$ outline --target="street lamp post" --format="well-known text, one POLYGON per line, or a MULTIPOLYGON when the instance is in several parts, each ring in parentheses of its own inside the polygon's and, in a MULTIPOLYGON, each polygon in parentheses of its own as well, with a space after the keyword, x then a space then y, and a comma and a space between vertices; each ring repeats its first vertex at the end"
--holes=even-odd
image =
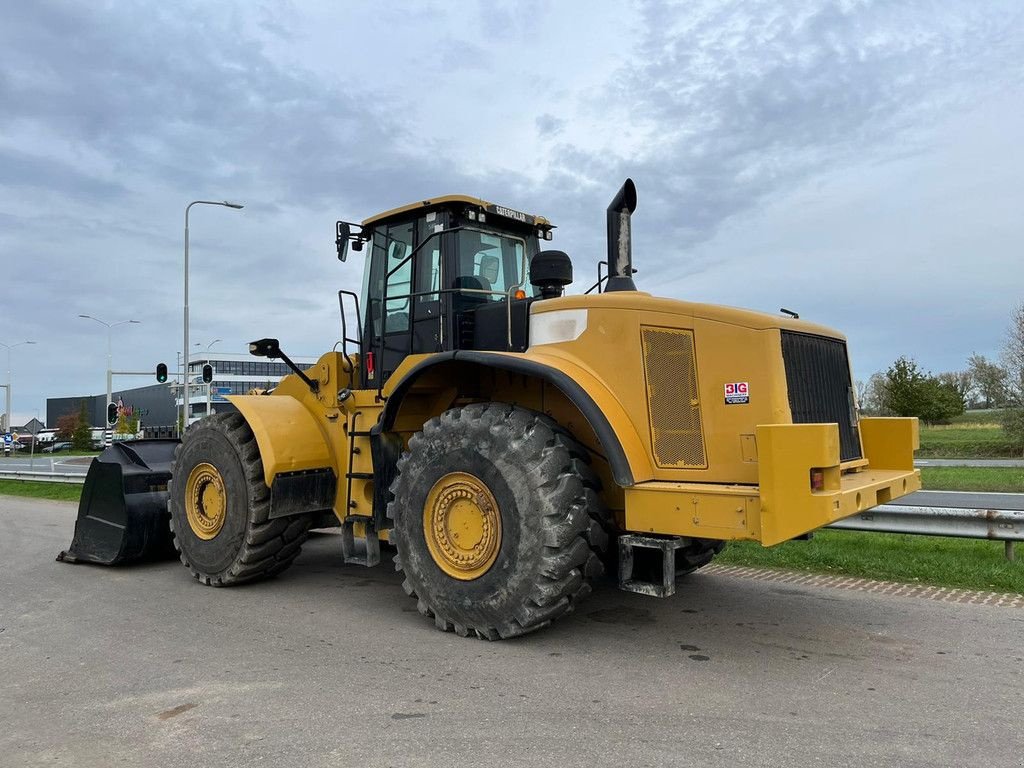
MULTIPOLYGON (((212 381, 207 384, 206 403, 206 415, 208 418, 211 414, 211 391, 212 381)), ((215 339, 207 345, 206 351, 207 353, 207 364, 210 364, 209 355, 210 357, 210 351, 213 345, 222 341, 221 339, 215 339)))
POLYGON ((190 387, 189 374, 189 213, 192 205, 210 205, 221 206, 236 209, 242 209, 244 205, 225 201, 216 201, 196 200, 189 203, 185 209, 184 272, 184 299, 183 312, 184 342, 183 346, 184 364, 183 414, 184 418, 183 431, 188 429, 190 417, 189 406, 189 391, 190 387))
POLYGON ((3 427, 5 432, 11 430, 12 409, 11 386, 12 379, 11 372, 11 350, 16 347, 23 345, 32 345, 37 343, 34 341, 24 341, 9 345, 4 343, 0 343, 0 347, 4 347, 7 351, 7 379, 6 392, 5 415, 3 427))
POLYGON ((106 422, 109 411, 109 407, 112 401, 112 329, 123 324, 140 324, 141 321, 135 320, 124 320, 113 323, 109 323, 93 316, 84 314, 79 314, 80 318, 93 320, 106 327, 108 331, 107 360, 106 383, 107 383, 106 394, 106 403, 104 411, 104 429, 106 430, 109 426, 106 422))

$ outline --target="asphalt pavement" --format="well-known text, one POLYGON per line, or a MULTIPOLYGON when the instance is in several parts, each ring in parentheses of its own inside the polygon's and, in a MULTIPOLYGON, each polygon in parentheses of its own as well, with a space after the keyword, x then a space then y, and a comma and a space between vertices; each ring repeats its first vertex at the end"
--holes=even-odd
POLYGON ((919 467, 935 466, 940 467, 984 467, 1007 468, 1024 468, 1024 459, 993 459, 989 458, 983 459, 955 458, 946 459, 936 458, 915 459, 914 466, 919 467))
POLYGON ((515 766, 1020 766, 1024 750, 1019 708, 1024 682, 1024 609, 965 604, 698 573, 686 579, 675 598, 659 600, 601 587, 575 613, 545 631, 512 641, 491 643, 438 632, 417 613, 390 567, 341 566, 338 536, 315 536, 291 570, 275 580, 237 589, 200 587, 176 562, 113 569, 53 562, 72 537, 75 504, 0 497, 0 762, 5 766, 72 765, 221 766, 515 766))
POLYGON ((976 509, 1024 510, 1024 494, 990 492, 922 490, 897 499, 891 502, 895 505, 976 509))

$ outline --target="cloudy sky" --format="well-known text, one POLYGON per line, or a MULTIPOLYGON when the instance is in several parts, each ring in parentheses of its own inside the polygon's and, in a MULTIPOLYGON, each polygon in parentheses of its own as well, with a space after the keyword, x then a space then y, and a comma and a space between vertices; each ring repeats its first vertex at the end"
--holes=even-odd
POLYGON ((604 207, 626 175, 639 186, 634 251, 639 288, 668 296, 775 311, 783 306, 848 333, 858 379, 908 353, 933 372, 959 368, 973 351, 995 356, 1013 307, 1024 299, 1024 149, 1024 5, 1019 2, 754 2, 317 2, 39 2, 7 3, 0 29, 0 276, 4 285, 0 343, 39 342, 13 350, 14 423, 45 412, 45 397, 104 391, 106 331, 78 314, 142 323, 115 328, 115 369, 149 370, 181 348, 183 208, 193 198, 238 200, 246 209, 192 209, 192 340, 240 353, 249 339, 272 334, 296 354, 319 355, 339 337, 336 289, 358 289, 361 264, 337 262, 332 242, 335 219, 355 219, 416 199, 460 191, 547 216, 558 225, 555 243, 575 259, 578 291, 590 285, 604 248, 604 207))

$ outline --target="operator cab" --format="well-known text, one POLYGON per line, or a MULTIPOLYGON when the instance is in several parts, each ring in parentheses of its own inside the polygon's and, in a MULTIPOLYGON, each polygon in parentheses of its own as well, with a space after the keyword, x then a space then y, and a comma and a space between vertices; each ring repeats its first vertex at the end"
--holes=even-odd
POLYGON ((507 351, 522 351, 526 349, 529 306, 536 297, 529 275, 530 260, 540 249, 540 240, 551 240, 553 226, 548 220, 465 196, 448 196, 404 206, 367 219, 359 226, 338 222, 338 257, 344 259, 350 243, 355 251, 367 249, 360 303, 362 331, 359 342, 363 383, 366 388, 380 388, 407 355, 465 349, 507 351))

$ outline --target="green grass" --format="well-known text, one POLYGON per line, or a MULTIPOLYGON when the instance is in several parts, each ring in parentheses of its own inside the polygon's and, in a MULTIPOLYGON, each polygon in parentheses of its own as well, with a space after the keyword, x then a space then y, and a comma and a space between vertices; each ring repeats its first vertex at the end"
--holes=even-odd
POLYGON ((909 583, 916 582, 942 586, 1005 592, 1024 593, 1024 561, 1012 562, 1005 561, 1003 543, 949 538, 830 530, 817 532, 810 542, 787 542, 772 548, 764 548, 753 542, 736 542, 729 544, 715 562, 729 564, 821 572, 909 583))
POLYGON ((0 479, 0 495, 6 495, 55 500, 78 501, 81 494, 82 486, 78 484, 53 483, 0 479))
POLYGON ((969 410, 958 416, 954 417, 949 421, 953 424, 999 424, 1004 410, 1002 409, 979 409, 977 410, 969 410))
POLYGON ((1021 450, 1014 447, 998 424, 975 424, 927 426, 922 425, 920 432, 920 449, 916 455, 920 458, 972 458, 1021 456, 1021 450))
POLYGON ((923 467, 921 468, 923 488, 930 490, 947 490, 1024 493, 1024 468, 978 467, 923 467))

